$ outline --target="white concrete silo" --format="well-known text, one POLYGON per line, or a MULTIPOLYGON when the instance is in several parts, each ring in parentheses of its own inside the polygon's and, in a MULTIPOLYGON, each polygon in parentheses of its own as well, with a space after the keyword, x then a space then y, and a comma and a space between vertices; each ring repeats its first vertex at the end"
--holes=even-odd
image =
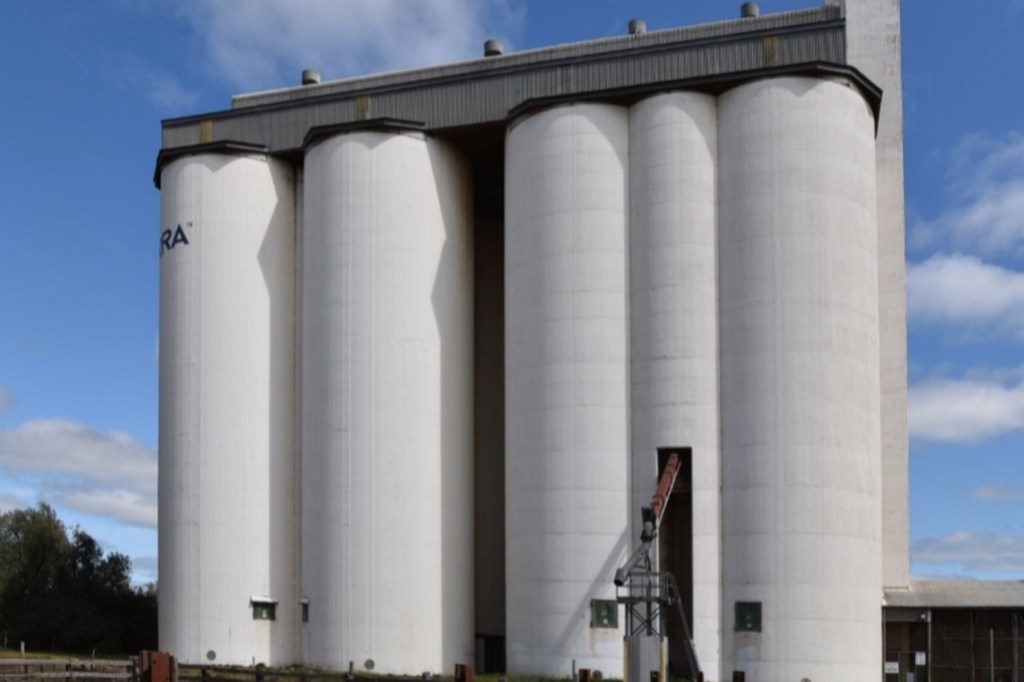
MULTIPOLYGON (((661 535, 667 551, 660 556, 661 569, 673 572, 680 583, 687 618, 706 679, 719 680, 721 612, 717 237, 717 103, 713 96, 691 92, 674 92, 652 96, 633 106, 630 113, 630 271, 632 500, 630 506, 633 543, 640 540, 640 507, 649 505, 658 473, 658 448, 683 447, 691 448, 690 470, 681 474, 690 490, 671 499, 661 535)), ((681 630, 669 633, 673 660, 681 663, 681 630)))
POLYGON ((341 669, 350 662, 381 672, 443 671, 473 659, 472 200, 471 178, 461 157, 442 142, 419 133, 361 132, 336 135, 309 148, 304 169, 302 323, 302 594, 308 599, 309 619, 303 626, 305 663, 341 669))
POLYGON ((846 20, 848 62, 881 88, 884 94, 881 102, 876 140, 876 176, 879 243, 879 271, 881 402, 883 489, 883 582, 886 587, 907 587, 909 580, 909 493, 907 398, 907 333, 904 182, 903 161, 903 109, 899 0, 831 0, 842 5, 846 20))
POLYGON ((160 647, 187 663, 248 664, 293 664, 297 615, 294 567, 295 546, 293 418, 294 376, 294 215, 291 165, 261 156, 235 156, 210 153, 183 157, 168 163, 162 170, 161 250, 159 467, 160 647))
POLYGON ((505 347, 506 351, 506 557, 507 661, 509 674, 568 676, 574 663, 618 678, 622 673, 622 613, 617 628, 591 627, 591 600, 614 600, 613 574, 628 552, 628 384, 626 247, 628 150, 628 110, 604 104, 576 104, 527 115, 515 122, 506 139, 505 347))
POLYGON ((757 81, 729 90, 719 100, 719 247, 723 525, 723 671, 744 670, 748 679, 855 681, 876 678, 880 671, 881 517, 877 255, 873 113, 858 90, 847 81, 791 77, 757 81), (761 610, 761 631, 755 631, 757 607, 761 610))

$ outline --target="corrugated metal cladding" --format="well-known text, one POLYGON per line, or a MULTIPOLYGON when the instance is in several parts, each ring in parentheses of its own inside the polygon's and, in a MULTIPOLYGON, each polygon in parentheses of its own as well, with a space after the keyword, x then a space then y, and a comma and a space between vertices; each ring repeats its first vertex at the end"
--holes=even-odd
POLYGON ((841 19, 839 7, 821 7, 769 15, 754 19, 733 20, 688 27, 679 27, 636 35, 626 35, 519 52, 506 55, 418 69, 328 82, 314 87, 304 86, 240 95, 232 98, 232 109, 238 109, 305 100, 315 97, 371 92, 378 89, 406 85, 414 80, 419 82, 498 71, 508 71, 518 67, 591 57, 606 56, 639 49, 664 48, 678 43, 723 40, 733 41, 740 37, 757 33, 795 30, 818 30, 817 24, 841 19))
POLYGON ((354 79, 235 98, 233 110, 163 122, 163 150, 227 140, 266 145, 269 152, 286 152, 301 149, 310 127, 350 123, 365 119, 396 118, 420 122, 429 130, 505 121, 513 109, 531 100, 580 98, 664 89, 667 85, 729 80, 758 69, 794 67, 813 63, 845 64, 844 25, 837 7, 824 8, 594 41, 364 79, 354 79))

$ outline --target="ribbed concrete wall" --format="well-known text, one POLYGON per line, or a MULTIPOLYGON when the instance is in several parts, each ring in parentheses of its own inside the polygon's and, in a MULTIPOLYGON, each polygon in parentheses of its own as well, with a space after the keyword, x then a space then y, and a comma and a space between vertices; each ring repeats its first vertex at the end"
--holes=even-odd
POLYGON ((881 646, 881 503, 877 257, 873 116, 859 93, 843 82, 781 77, 743 85, 722 95, 719 102, 719 247, 723 519, 724 670, 745 670, 748 679, 852 682, 878 678, 881 646), (734 632, 733 608, 738 600, 763 603, 763 629, 761 633, 734 632))
POLYGON ((293 386, 294 209, 291 166, 277 159, 207 155, 183 157, 163 168, 160 340, 159 494, 160 516, 160 646, 185 663, 290 664, 296 661, 295 640, 297 609, 294 568, 295 557, 293 386), (263 596, 278 601, 275 621, 254 621, 250 598, 263 596))
POLYGON ((613 574, 628 552, 628 443, 627 256, 628 110, 610 105, 584 104, 555 108, 520 119, 509 132, 506 147, 505 295, 506 363, 506 506, 507 653, 509 674, 570 675, 573 662, 615 678, 622 675, 622 628, 612 629, 590 629, 590 600, 614 599, 613 574))
POLYGON ((611 577, 639 541, 638 515, 655 485, 658 446, 692 449, 693 635, 707 680, 725 679, 736 669, 753 679, 863 680, 879 674, 881 576, 898 581, 901 556, 889 548, 901 534, 895 484, 883 488, 883 466, 900 469, 896 418, 886 441, 880 414, 900 403, 880 340, 887 336, 880 279, 875 122, 861 93, 842 80, 792 77, 750 82, 718 96, 681 92, 654 95, 627 108, 605 104, 566 105, 524 115, 506 135, 505 219, 474 225, 472 184, 466 162, 447 143, 418 133, 350 132, 312 144, 297 178, 289 163, 257 156, 197 155, 172 161, 162 171, 161 344, 160 469, 161 645, 186 662, 290 664, 368 667, 387 673, 444 672, 474 658, 473 634, 507 635, 508 673, 565 677, 574 665, 622 676, 622 628, 591 628, 590 601, 616 597, 611 577), (734 605, 750 600, 764 608, 761 633, 735 632, 734 605), (253 621, 251 597, 277 600, 276 621, 253 621), (474 230, 487 239, 485 256, 474 260, 474 230), (299 622, 300 599, 309 599, 309 622, 299 622), (486 530, 504 522, 504 539, 486 530))
POLYGON ((693 610, 687 616, 707 680, 719 680, 721 620, 717 240, 717 105, 714 97, 697 93, 678 92, 654 96, 630 108, 630 275, 632 463, 631 541, 637 543, 640 533, 640 507, 649 505, 657 476, 657 447, 692 447, 693 610))
POLYGON ((302 519, 303 549, 302 592, 309 600, 309 622, 305 628, 306 664, 339 668, 374 660, 376 672, 450 671, 455 662, 473 661, 473 439, 472 194, 469 177, 460 157, 442 143, 419 134, 362 132, 333 137, 312 147, 305 158, 303 225, 302 519))
POLYGON ((879 237, 879 275, 883 506, 883 579, 886 587, 906 587, 909 583, 909 486, 907 395, 906 280, 904 206, 903 134, 900 34, 900 0, 842 0, 847 18, 847 56, 849 62, 882 88, 884 94, 876 139, 877 214, 879 237))

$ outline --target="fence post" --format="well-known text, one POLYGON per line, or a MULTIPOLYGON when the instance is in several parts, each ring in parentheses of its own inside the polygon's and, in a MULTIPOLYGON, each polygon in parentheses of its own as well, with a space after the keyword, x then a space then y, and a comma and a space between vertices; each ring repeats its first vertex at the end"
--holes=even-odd
POLYGON ((474 675, 473 666, 466 664, 456 664, 454 676, 456 682, 474 682, 474 675))

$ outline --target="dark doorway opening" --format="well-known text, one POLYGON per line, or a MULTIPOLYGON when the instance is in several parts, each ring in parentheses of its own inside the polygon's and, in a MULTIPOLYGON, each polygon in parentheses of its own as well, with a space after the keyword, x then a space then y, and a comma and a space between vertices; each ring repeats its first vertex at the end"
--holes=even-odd
POLYGON ((662 472, 670 456, 676 454, 679 460, 679 471, 660 526, 658 541, 659 570, 673 574, 678 587, 683 613, 687 620, 685 628, 677 608, 668 609, 666 616, 666 634, 668 638, 669 668, 673 676, 682 676, 691 674, 685 647, 688 632, 692 632, 693 594, 693 512, 692 489, 692 450, 688 447, 660 447, 658 451, 658 471, 662 472))

